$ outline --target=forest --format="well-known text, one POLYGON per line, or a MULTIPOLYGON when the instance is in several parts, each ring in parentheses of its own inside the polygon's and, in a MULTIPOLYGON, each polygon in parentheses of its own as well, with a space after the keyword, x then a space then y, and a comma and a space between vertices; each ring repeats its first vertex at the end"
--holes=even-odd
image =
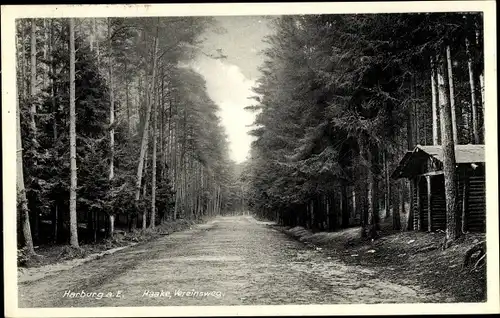
POLYGON ((200 52, 201 34, 215 25, 210 17, 148 17, 141 18, 18 19, 16 23, 17 67, 17 141, 18 245, 28 254, 34 254, 37 245, 69 244, 73 248, 112 237, 117 229, 124 231, 145 230, 178 219, 199 220, 230 212, 239 201, 235 178, 235 163, 229 158, 228 143, 218 113, 218 107, 207 94, 205 79, 188 66, 198 53, 220 58, 210 52, 200 52))
POLYGON ((416 145, 433 145, 442 147, 444 155, 444 174, 446 193, 446 239, 451 242, 461 235, 455 167, 454 145, 484 145, 484 112, 483 18, 481 13, 444 13, 317 15, 284 16, 274 20, 275 33, 266 39, 269 45, 261 71, 262 75, 255 89, 254 103, 246 108, 256 113, 251 158, 245 165, 243 175, 249 207, 257 215, 277 221, 286 226, 300 226, 317 231, 331 231, 352 226, 361 226, 361 237, 376 238, 381 222, 390 221, 394 230, 413 230, 413 202, 411 195, 415 190, 408 180, 390 178, 406 151, 412 151, 416 145))
POLYGON ((204 78, 188 66, 198 53, 220 60, 225 56, 201 51, 202 32, 217 26, 211 17, 88 18, 80 19, 17 19, 17 133, 18 245, 33 255, 35 245, 68 244, 73 247, 112 237, 117 229, 124 231, 146 230, 179 219, 199 220, 248 209, 257 217, 273 220, 285 226, 302 226, 317 231, 330 231, 360 225, 362 237, 376 238, 381 222, 390 221, 394 230, 412 230, 415 186, 407 180, 390 177, 403 156, 418 145, 442 146, 444 157, 447 239, 451 242, 461 235, 459 196, 455 171, 455 145, 484 144, 484 97, 483 22, 482 13, 299 15, 274 17, 272 26, 274 33, 267 37, 261 73, 247 110, 256 114, 250 158, 240 165, 230 159, 227 138, 218 113, 219 108, 209 97, 204 78))
POLYGON ((486 180, 495 181, 486 172, 486 141, 491 142, 485 122, 496 106, 485 103, 485 79, 489 92, 491 74, 484 61, 495 58, 495 52, 485 52, 485 11, 408 13, 187 16, 24 18, 16 20, 16 90, 17 290, 11 303, 23 308, 137 307, 202 306, 337 304, 418 303, 483 303, 490 310, 497 289, 486 272, 496 269, 486 262, 486 233, 495 224, 486 214, 486 180), (95 298, 100 292, 114 295, 95 298))

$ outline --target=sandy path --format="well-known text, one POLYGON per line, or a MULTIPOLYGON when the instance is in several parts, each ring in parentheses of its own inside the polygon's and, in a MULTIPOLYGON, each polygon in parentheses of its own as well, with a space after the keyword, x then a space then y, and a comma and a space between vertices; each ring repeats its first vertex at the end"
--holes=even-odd
POLYGON ((442 295, 414 286, 405 286, 378 279, 376 273, 371 269, 344 265, 339 261, 290 238, 284 234, 256 221, 250 217, 220 217, 208 224, 195 226, 192 230, 175 233, 152 242, 141 244, 84 264, 51 277, 19 285, 19 307, 72 307, 214 305, 316 304, 441 302, 442 295), (85 298, 75 294, 85 291, 85 298))

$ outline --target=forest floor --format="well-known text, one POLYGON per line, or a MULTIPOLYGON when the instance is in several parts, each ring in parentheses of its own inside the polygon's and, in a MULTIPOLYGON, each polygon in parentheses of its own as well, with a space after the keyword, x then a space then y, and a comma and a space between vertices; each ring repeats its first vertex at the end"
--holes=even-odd
POLYGON ((360 239, 360 227, 345 229, 335 232, 322 232, 314 233, 301 227, 292 228, 272 225, 272 227, 282 231, 304 243, 320 250, 326 254, 339 258, 348 265, 356 265, 376 270, 380 279, 387 279, 404 284, 424 286, 454 298, 459 302, 486 302, 486 266, 473 270, 474 266, 465 268, 463 267, 465 252, 477 243, 485 240, 485 235, 478 233, 468 233, 446 250, 441 248, 445 233, 439 232, 432 233, 412 231, 402 232, 393 230, 390 221, 381 223, 380 237, 374 240, 360 239))
POLYGON ((84 263, 135 245, 141 243, 148 242, 162 236, 187 229, 196 224, 196 222, 182 219, 172 222, 166 222, 158 226, 153 230, 149 228, 145 231, 138 229, 128 232, 116 230, 112 239, 105 239, 95 244, 80 244, 80 250, 71 248, 67 245, 54 245, 40 246, 36 248, 37 257, 32 257, 18 256, 18 282, 34 281, 67 269, 80 265, 84 263))
POLYGON ((255 305, 306 304, 363 304, 386 303, 432 303, 455 302, 455 298, 423 284, 419 285, 413 282, 402 282, 394 277, 387 277, 380 275, 385 269, 361 264, 347 264, 334 254, 329 255, 315 247, 309 246, 272 227, 269 222, 261 222, 250 216, 218 217, 205 224, 198 224, 187 230, 181 231, 152 240, 85 263, 50 277, 18 284, 18 307, 83 307, 132 306, 255 305))

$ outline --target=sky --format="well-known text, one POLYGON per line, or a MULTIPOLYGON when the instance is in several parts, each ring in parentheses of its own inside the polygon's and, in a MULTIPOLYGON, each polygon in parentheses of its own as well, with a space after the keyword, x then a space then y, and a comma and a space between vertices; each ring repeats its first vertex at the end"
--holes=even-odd
POLYGON ((260 75, 259 68, 263 61, 261 52, 267 45, 262 41, 271 31, 268 17, 250 16, 230 16, 226 17, 216 17, 217 29, 222 29, 222 32, 216 32, 212 28, 204 34, 205 40, 202 49, 204 53, 217 55, 217 49, 221 49, 223 54, 228 57, 224 59, 213 59, 201 53, 192 64, 193 69, 200 73, 206 80, 208 94, 220 108, 220 117, 228 135, 231 159, 239 163, 244 161, 249 153, 252 137, 247 134, 250 129, 255 117, 254 113, 244 110, 246 106, 252 105, 253 101, 248 98, 254 95, 252 89, 260 75))

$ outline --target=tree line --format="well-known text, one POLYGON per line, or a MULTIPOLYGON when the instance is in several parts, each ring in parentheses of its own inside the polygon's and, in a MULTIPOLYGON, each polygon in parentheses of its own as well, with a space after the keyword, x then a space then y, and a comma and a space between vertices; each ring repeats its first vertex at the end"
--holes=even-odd
POLYGON ((444 170, 446 189, 447 239, 451 242, 460 235, 457 213, 454 144, 484 144, 484 78, 482 13, 453 13, 310 15, 283 16, 274 20, 274 33, 265 40, 270 44, 264 52, 265 60, 261 70, 262 74, 255 89, 254 104, 246 108, 257 113, 252 133, 255 138, 251 150, 251 160, 246 164, 243 178, 247 185, 248 205, 257 215, 273 219, 287 226, 301 225, 314 230, 333 230, 361 224, 363 238, 376 236, 383 217, 391 218, 393 229, 411 229, 411 203, 412 184, 404 180, 393 180, 389 177, 404 153, 418 145, 442 145, 444 152, 444 170))
POLYGON ((91 243, 114 234, 115 224, 126 230, 153 228, 159 224, 181 218, 194 220, 226 213, 237 202, 234 186, 234 163, 229 159, 227 139, 218 114, 218 106, 209 98, 204 78, 187 66, 200 50, 200 35, 215 23, 208 17, 148 17, 144 18, 17 19, 17 143, 18 243, 34 255, 34 245, 68 243, 77 249, 82 241, 91 243))

